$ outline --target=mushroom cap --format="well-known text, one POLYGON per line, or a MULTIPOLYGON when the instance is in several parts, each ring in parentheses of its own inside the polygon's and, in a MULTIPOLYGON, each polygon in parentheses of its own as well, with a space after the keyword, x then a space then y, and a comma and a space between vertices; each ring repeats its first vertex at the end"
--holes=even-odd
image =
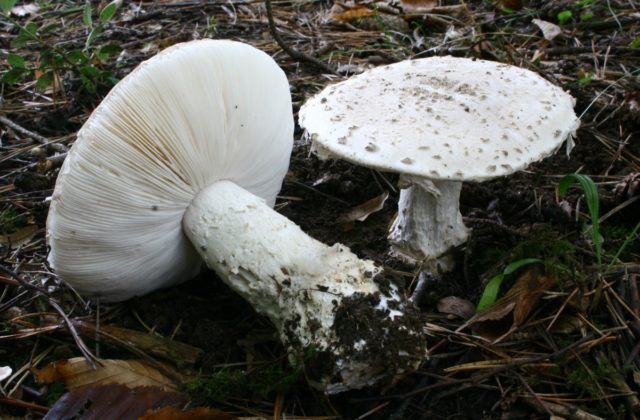
POLYGON ((299 121, 313 141, 315 151, 321 158, 336 157, 361 165, 387 171, 440 180, 479 181, 512 173, 554 152, 580 125, 573 110, 574 100, 570 95, 533 72, 518 67, 489 61, 450 57, 432 57, 401 62, 371 69, 347 80, 327 87, 304 104, 299 113, 299 121))
POLYGON ((108 302, 122 300, 189 279, 199 271, 201 259, 182 230, 183 213, 199 190, 219 180, 230 180, 273 205, 288 167, 293 138, 293 119, 289 86, 285 74, 267 54, 248 45, 237 42, 220 40, 200 40, 174 45, 142 64, 115 86, 82 127, 60 171, 52 198, 47 224, 47 236, 50 247, 49 261, 60 277, 82 294, 99 296, 108 302))

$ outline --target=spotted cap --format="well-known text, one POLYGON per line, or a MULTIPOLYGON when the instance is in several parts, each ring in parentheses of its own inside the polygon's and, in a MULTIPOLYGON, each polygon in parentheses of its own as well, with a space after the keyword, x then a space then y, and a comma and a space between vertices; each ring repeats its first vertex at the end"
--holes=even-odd
POLYGON ((566 139, 569 143, 580 122, 573 110, 575 100, 567 93, 535 73, 518 67, 490 61, 451 57, 433 57, 406 61, 371 69, 340 83, 331 85, 307 101, 299 111, 299 121, 313 141, 315 152, 322 158, 341 158, 353 163, 382 170, 438 180, 479 181, 512 173, 555 152, 566 139))

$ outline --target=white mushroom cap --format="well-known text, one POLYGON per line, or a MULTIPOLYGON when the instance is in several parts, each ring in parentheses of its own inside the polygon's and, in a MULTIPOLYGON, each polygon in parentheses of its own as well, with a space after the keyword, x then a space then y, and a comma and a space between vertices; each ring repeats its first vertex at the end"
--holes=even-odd
POLYGON ((285 74, 268 55, 248 45, 231 41, 203 40, 176 45, 143 63, 113 89, 84 125, 61 170, 53 195, 47 225, 48 242, 51 248, 49 261, 61 277, 81 293, 101 296, 105 300, 121 300, 188 279, 198 272, 201 259, 182 230, 181 224, 184 212, 197 192, 219 179, 230 180, 272 205, 288 167, 293 135, 293 121, 288 83, 285 74))
POLYGON ((328 87, 305 103, 299 113, 300 124, 312 138, 316 151, 321 158, 335 157, 380 170, 440 180, 479 181, 512 173, 554 152, 580 125, 573 110, 574 100, 570 95, 533 72, 513 66, 489 61, 450 57, 430 57, 378 67, 328 87))

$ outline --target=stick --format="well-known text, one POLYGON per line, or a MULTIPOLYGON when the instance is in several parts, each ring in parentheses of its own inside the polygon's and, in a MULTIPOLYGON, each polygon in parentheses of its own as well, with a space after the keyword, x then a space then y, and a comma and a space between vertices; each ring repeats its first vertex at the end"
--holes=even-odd
POLYGON ((95 369, 97 359, 90 351, 79 335, 75 327, 72 322, 67 316, 57 302, 51 298, 45 290, 30 283, 25 280, 16 272, 1 265, 0 266, 0 271, 12 277, 19 282, 22 287, 35 292, 45 297, 50 305, 57 311, 62 318, 77 346, 89 364, 95 369))
MULTIPOLYGON (((0 115, 0 123, 1 123, 19 133, 32 139, 41 144, 48 145, 52 143, 49 139, 39 134, 29 130, 21 126, 9 119, 3 115, 0 115)), ((58 147, 64 148, 65 151, 69 149, 63 145, 59 145, 58 147)))
POLYGON ((270 31, 275 41, 290 57, 299 62, 308 62, 320 68, 324 71, 331 74, 337 74, 336 71, 320 60, 314 57, 292 48, 287 45, 278 33, 273 16, 271 4, 271 0, 265 0, 265 4, 270 31))

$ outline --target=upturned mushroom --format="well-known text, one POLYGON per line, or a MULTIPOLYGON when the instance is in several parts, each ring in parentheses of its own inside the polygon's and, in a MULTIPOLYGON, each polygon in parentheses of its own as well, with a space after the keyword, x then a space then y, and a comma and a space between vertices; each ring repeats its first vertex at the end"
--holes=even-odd
POLYGON ((288 167, 293 138, 293 119, 288 82, 284 73, 267 54, 239 42, 206 40, 175 45, 140 65, 114 88, 87 120, 61 169, 52 198, 47 225, 50 263, 60 277, 82 294, 116 302, 190 279, 198 272, 203 260, 221 279, 272 321, 294 362, 311 353, 316 355, 307 365, 316 385, 329 393, 362 386, 415 369, 425 352, 420 320, 410 315, 412 309, 372 261, 358 259, 349 249, 339 244, 329 247, 307 236, 297 225, 271 209, 288 167))
POLYGON ((466 241, 469 233, 458 207, 462 181, 481 181, 510 174, 555 152, 566 139, 569 151, 572 136, 580 123, 573 110, 574 99, 564 91, 533 72, 513 66, 489 61, 450 57, 432 57, 405 61, 368 70, 345 81, 328 86, 304 104, 299 113, 299 122, 313 142, 312 148, 321 159, 340 158, 356 164, 400 174, 398 213, 389 234, 393 253, 407 260, 436 263, 445 269, 451 267, 441 256, 452 248, 466 241))

